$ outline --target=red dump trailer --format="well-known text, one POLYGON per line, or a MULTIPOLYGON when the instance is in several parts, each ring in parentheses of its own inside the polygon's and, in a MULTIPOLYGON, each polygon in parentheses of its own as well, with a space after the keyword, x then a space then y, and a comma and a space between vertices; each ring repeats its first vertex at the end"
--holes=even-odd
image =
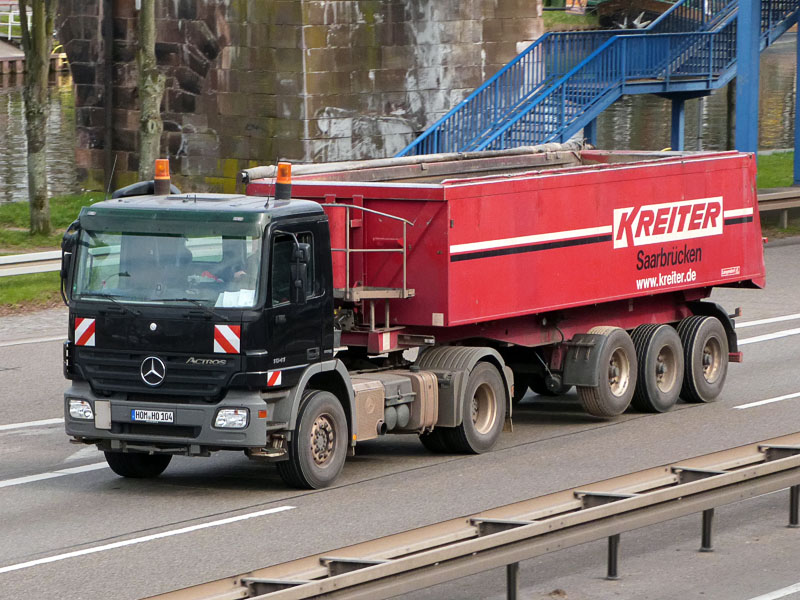
POLYGON ((243 171, 247 195, 189 194, 147 195, 144 185, 117 192, 117 199, 88 207, 65 236, 63 276, 70 307, 70 340, 65 346, 64 369, 72 384, 65 394, 65 428, 78 441, 98 445, 117 474, 136 477, 159 475, 174 454, 201 456, 217 450, 243 450, 252 460, 275 461, 284 480, 304 488, 332 484, 356 443, 390 433, 414 433, 433 452, 482 452, 491 449, 511 420, 513 405, 529 392, 558 396, 575 386, 582 406, 593 415, 612 417, 628 409, 665 412, 679 400, 709 403, 722 393, 729 361, 741 360, 733 320, 725 309, 707 300, 714 286, 763 287, 764 267, 752 155, 733 152, 696 154, 609 152, 555 145, 507 151, 295 166, 293 182, 287 164, 243 171))

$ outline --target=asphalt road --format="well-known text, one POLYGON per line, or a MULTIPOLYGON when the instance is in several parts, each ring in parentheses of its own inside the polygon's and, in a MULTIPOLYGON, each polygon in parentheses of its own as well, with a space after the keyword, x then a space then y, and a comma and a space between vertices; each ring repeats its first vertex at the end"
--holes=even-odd
MULTIPOLYGON (((726 389, 719 401, 708 405, 681 404, 664 416, 629 413, 609 422, 582 414, 573 393, 555 401, 530 394, 515 414, 515 431, 504 435, 497 450, 481 456, 430 455, 413 436, 392 436, 360 445, 335 488, 304 493, 284 487, 273 467, 252 463, 240 454, 219 454, 207 459, 176 457, 162 477, 148 482, 116 478, 94 449, 69 444, 60 421, 62 407, 61 343, 66 326, 64 310, 0 322, 0 598, 139 598, 222 577, 626 473, 800 430, 800 238, 767 247, 768 285, 767 290, 717 290, 713 298, 730 310, 742 306, 739 330, 746 362, 730 367, 726 389), (745 404, 793 394, 798 396, 742 409, 745 404), (235 522, 216 522, 238 516, 235 522)), ((621 580, 605 581, 605 543, 589 544, 521 564, 522 598, 615 599, 691 599, 750 600, 776 591, 760 600, 800 597, 800 571, 800 530, 787 529, 788 491, 718 509, 714 553, 699 553, 700 515, 626 534, 621 538, 621 580)), ((415 599, 504 598, 504 570, 496 570, 406 596, 415 599)))

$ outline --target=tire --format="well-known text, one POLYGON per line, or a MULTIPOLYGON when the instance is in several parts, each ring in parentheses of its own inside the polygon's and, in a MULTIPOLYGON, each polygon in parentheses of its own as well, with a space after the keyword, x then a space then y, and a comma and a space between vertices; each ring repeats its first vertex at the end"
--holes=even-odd
POLYGON ((433 431, 421 434, 419 438, 424 447, 431 452, 439 454, 452 452, 449 442, 449 436, 450 428, 436 428, 433 431))
POLYGON ((729 349, 726 332, 718 319, 708 316, 693 316, 683 319, 678 326, 678 333, 683 344, 684 360, 684 371, 683 384, 680 397, 688 402, 703 403, 715 401, 723 389, 727 374, 729 349))
POLYGON ((637 381, 632 402, 633 407, 644 412, 665 412, 671 409, 677 402, 683 382, 684 360, 681 340, 675 329, 668 325, 651 324, 638 326, 631 334, 636 353, 638 366, 637 381))
POLYGON ((448 437, 448 444, 453 451, 457 452, 478 454, 491 450, 499 438, 504 423, 506 407, 505 385, 496 367, 486 362, 479 362, 471 371, 462 400, 462 422, 459 426, 445 431, 448 437))
POLYGON ((577 386, 579 399, 584 409, 591 415, 603 417, 616 416, 624 412, 631 403, 637 380, 637 363, 634 345, 629 335, 621 328, 605 326, 591 328, 588 333, 602 335, 608 337, 598 361, 598 387, 577 386))
POLYGON ((141 479, 154 478, 160 475, 168 467, 173 455, 165 454, 128 453, 104 451, 106 461, 114 473, 123 477, 141 479))
POLYGON ((289 446, 289 456, 287 460, 276 463, 279 474, 287 485, 305 489, 318 489, 330 486, 335 481, 342 469, 346 458, 348 441, 348 428, 345 413, 338 399, 330 392, 318 390, 306 390, 303 394, 299 409, 297 426, 289 446))

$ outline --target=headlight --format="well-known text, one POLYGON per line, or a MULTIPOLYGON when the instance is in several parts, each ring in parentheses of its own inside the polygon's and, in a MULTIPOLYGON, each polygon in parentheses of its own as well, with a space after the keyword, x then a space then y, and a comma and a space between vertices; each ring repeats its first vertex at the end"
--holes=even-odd
POLYGON ((94 420, 94 415, 93 410, 91 405, 88 401, 70 398, 69 401, 69 413, 72 418, 84 420, 94 420))
POLYGON ((218 411, 215 420, 214 427, 219 428, 225 428, 242 429, 247 427, 249 414, 247 409, 241 408, 236 409, 222 409, 218 411))

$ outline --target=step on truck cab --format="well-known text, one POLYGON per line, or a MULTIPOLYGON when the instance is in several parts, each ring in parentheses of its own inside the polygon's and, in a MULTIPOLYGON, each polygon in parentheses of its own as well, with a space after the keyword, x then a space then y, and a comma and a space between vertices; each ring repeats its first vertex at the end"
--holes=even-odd
POLYGON ((678 401, 711 402, 722 392, 729 360, 740 361, 733 321, 720 306, 706 300, 714 286, 762 287, 764 266, 751 154, 607 153, 567 144, 504 151, 298 166, 261 167, 241 173, 247 194, 183 194, 162 185, 151 191, 145 183, 85 209, 63 238, 62 285, 70 310, 69 338, 64 347, 64 373, 71 383, 64 396, 66 431, 77 443, 96 444, 116 473, 129 477, 159 476, 174 455, 205 456, 217 450, 239 450, 254 460, 273 462, 289 485, 316 489, 332 484, 358 443, 391 433, 416 434, 430 451, 479 453, 490 450, 511 423, 512 408, 529 392, 561 396, 575 385, 581 405, 594 416, 613 417, 629 408, 664 413, 678 401))

